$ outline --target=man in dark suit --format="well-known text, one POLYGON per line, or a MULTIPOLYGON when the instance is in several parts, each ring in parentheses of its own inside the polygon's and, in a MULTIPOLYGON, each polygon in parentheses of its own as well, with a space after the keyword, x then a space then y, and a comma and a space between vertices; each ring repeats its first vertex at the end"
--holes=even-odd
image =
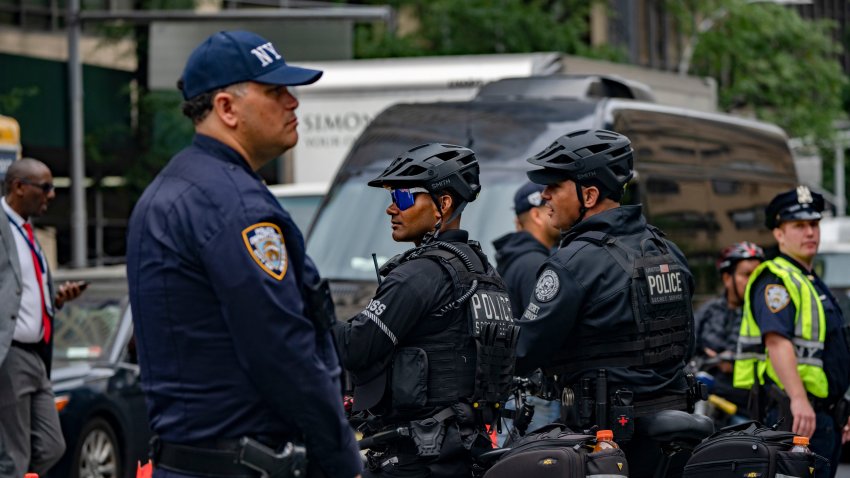
MULTIPOLYGON (((42 163, 31 158, 13 162, 5 177, 5 195, 0 201, 3 213, 0 217, 0 443, 5 443, 5 452, 14 464, 13 476, 22 476, 29 471, 44 474, 61 458, 65 448, 49 378, 52 350, 53 314, 67 301, 80 296, 82 283, 66 283, 55 291, 46 258, 33 232, 31 218, 44 214, 50 201, 55 197, 51 171, 42 163)), ((4 453, 0 449, 0 463, 4 453)))

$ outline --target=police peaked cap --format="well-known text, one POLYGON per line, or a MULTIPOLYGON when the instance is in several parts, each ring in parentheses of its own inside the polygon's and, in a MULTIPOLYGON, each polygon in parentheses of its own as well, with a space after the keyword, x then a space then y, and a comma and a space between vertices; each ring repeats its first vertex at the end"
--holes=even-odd
POLYGON ((818 193, 810 191, 808 187, 801 185, 794 189, 779 194, 771 200, 765 211, 765 224, 768 229, 773 229, 779 226, 783 221, 802 220, 820 220, 825 206, 823 196, 818 193))

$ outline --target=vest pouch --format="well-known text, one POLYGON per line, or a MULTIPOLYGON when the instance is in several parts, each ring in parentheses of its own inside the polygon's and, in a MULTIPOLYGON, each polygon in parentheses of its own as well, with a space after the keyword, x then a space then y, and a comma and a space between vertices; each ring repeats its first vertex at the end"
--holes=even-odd
POLYGON ((812 454, 798 453, 794 453, 787 451, 780 451, 776 453, 776 478, 813 478, 816 474, 816 455, 812 454))
POLYGON ((391 383, 392 405, 393 409, 418 408, 424 407, 427 401, 428 358, 425 351, 415 347, 405 347, 397 350, 393 358, 391 383))
POLYGON ((445 423, 434 418, 428 418, 423 420, 415 421, 410 421, 410 433, 417 447, 417 454, 422 457, 439 456, 443 441, 445 437, 446 427, 445 423))
POLYGON ((586 454, 586 474, 587 478, 600 478, 604 477, 611 478, 626 478, 629 474, 625 453, 620 449, 609 449, 586 454))

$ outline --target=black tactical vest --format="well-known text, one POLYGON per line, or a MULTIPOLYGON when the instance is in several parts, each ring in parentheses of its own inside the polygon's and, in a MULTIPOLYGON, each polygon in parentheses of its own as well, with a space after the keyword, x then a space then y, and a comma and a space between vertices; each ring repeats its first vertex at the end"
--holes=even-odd
POLYGON ((519 328, 514 325, 508 293, 502 279, 488 262, 476 241, 468 242, 475 256, 470 257, 453 244, 439 241, 407 252, 398 263, 416 259, 435 260, 448 274, 453 283, 454 299, 433 313, 430 318, 451 316, 450 325, 437 333, 422 337, 412 337, 395 353, 391 378, 392 408, 397 409, 446 406, 461 402, 476 403, 480 406, 494 404, 504 400, 513 376, 516 346, 519 328))
POLYGON ((551 367, 546 367, 546 373, 564 375, 584 370, 612 367, 637 367, 652 368, 680 362, 686 357, 692 332, 692 315, 689 286, 686 268, 670 251, 666 243, 654 228, 650 228, 652 236, 641 241, 640 250, 633 249, 610 235, 596 231, 585 232, 573 240, 589 242, 605 249, 630 278, 630 298, 633 320, 621 327, 600 331, 582 327, 576 329, 578 347, 558 351, 553 358, 551 367))

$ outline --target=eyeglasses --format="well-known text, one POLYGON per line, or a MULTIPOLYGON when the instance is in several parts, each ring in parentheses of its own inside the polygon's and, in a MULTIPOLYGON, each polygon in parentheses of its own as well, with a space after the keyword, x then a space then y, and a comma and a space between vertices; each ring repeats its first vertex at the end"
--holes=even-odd
POLYGON ((390 189, 390 192, 393 203, 397 206, 399 210, 404 211, 413 206, 415 202, 415 194, 420 193, 428 193, 428 189, 417 187, 416 188, 390 189))
POLYGON ((48 194, 54 190, 54 184, 50 182, 40 183, 36 183, 22 178, 18 180, 25 184, 36 187, 41 189, 44 194, 48 194))

